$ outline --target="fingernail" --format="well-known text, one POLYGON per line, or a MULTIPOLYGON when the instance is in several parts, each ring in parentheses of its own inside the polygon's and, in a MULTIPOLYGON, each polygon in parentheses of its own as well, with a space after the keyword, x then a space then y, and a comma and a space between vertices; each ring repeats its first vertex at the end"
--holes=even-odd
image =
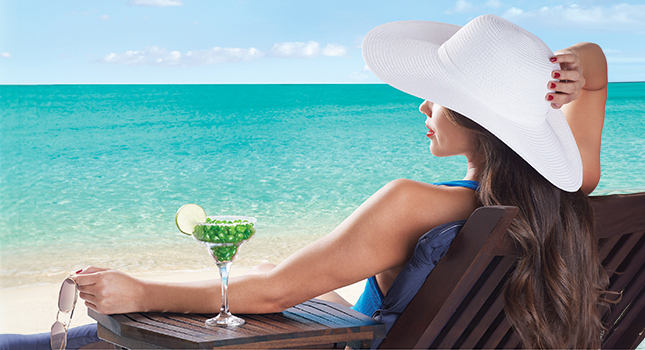
POLYGON ((551 95, 547 95, 547 100, 549 101, 551 101, 555 98, 551 95))
POLYGON ((550 89, 555 89, 556 85, 555 83, 551 82, 550 85, 550 89))
POLYGON ((75 274, 78 274, 84 270, 82 269, 81 269, 77 271, 76 270, 75 274))
POLYGON ((553 76, 554 78, 558 78, 562 75, 560 73, 556 72, 554 72, 553 76))
POLYGON ((550 60, 552 62, 556 62, 557 61, 557 57, 551 57, 550 60))

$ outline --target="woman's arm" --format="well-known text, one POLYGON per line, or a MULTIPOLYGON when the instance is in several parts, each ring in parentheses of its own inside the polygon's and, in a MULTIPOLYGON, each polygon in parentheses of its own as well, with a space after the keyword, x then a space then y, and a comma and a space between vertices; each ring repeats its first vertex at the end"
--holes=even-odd
POLYGON ((546 96, 553 96, 552 105, 555 109, 561 107, 572 131, 581 154, 583 166, 583 179, 582 190, 587 194, 592 192, 598 184, 601 173, 600 157, 601 141, 601 135, 604 121, 608 82, 606 60, 602 50, 597 44, 583 42, 555 52, 556 62, 560 64, 562 69, 553 72, 555 87, 548 86, 557 93, 551 93, 546 96))
MULTIPOLYGON (((231 311, 235 313, 258 313, 277 312, 332 290, 345 286, 381 272, 402 267, 410 257, 419 237, 430 229, 443 223, 467 218, 477 206, 476 192, 463 188, 448 188, 407 180, 396 180, 375 193, 331 233, 297 252, 269 272, 242 276, 230 279, 229 290, 231 311)), ((176 284, 142 281, 117 271, 90 267, 76 277, 81 296, 89 307, 105 314, 144 311, 198 312, 211 313, 219 311, 220 303, 219 281, 176 284)))

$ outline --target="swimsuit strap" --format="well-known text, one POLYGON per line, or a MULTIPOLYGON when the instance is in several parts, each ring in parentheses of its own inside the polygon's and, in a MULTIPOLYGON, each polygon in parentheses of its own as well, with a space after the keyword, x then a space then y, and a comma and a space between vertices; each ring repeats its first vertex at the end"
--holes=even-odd
POLYGON ((479 182, 471 180, 452 180, 454 181, 440 182, 433 183, 431 184, 438 185, 443 185, 455 187, 463 187, 478 191, 479 187, 479 182))

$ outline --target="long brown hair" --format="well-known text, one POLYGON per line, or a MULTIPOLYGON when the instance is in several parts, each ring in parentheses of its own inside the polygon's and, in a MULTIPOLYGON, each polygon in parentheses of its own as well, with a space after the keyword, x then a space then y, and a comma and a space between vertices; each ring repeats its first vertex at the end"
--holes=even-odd
POLYGON ((608 279, 599 261, 593 219, 593 211, 587 196, 580 190, 572 193, 561 190, 549 182, 512 150, 488 131, 471 120, 449 109, 445 109, 447 117, 456 124, 472 131, 475 149, 481 150, 483 162, 478 174, 480 185, 478 196, 482 205, 510 205, 519 207, 519 212, 508 230, 518 250, 517 265, 505 284, 505 313, 526 348, 600 348, 602 326, 598 309, 602 292, 608 284, 608 279))

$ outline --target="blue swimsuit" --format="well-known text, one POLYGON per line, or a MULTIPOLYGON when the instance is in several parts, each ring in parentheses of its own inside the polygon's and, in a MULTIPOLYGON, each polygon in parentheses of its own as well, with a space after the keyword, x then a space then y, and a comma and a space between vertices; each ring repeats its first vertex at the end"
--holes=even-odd
MULTIPOLYGON (((377 283, 375 276, 371 276, 367 281, 364 292, 360 296, 355 305, 351 307, 353 309, 361 313, 370 317, 379 309, 380 309, 384 298, 384 296, 377 283)), ((469 188, 477 191, 479 187, 479 183, 477 181, 465 180, 455 180, 455 181, 432 183, 435 185, 440 185, 469 188)))

